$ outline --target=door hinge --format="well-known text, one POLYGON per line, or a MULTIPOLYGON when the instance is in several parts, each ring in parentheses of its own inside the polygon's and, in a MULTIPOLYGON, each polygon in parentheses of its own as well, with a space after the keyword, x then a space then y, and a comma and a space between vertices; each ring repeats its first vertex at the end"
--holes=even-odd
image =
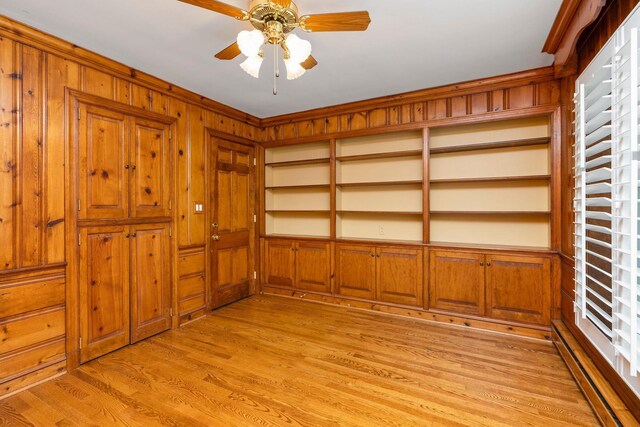
POLYGON ((253 219, 254 219, 254 223, 257 223, 257 215, 254 214, 253 219))
POLYGON ((81 209, 81 200, 79 198, 77 199, 78 211, 82 210, 81 209))
POLYGON ((77 120, 79 121, 81 120, 80 113, 80 107, 78 107, 77 110, 77 120))
POLYGON ((81 246, 81 235, 82 234, 78 233, 78 246, 81 246))
POLYGON ((169 210, 173 209, 172 208, 172 200, 169 200, 169 210))
POLYGON ((257 273, 258 272, 254 271, 254 280, 257 279, 257 273))
POLYGON ((257 158, 254 157, 253 162, 254 166, 257 166, 257 158))
POLYGON ((173 316, 173 310, 174 309, 170 308, 170 316, 173 316))
POLYGON ((79 348, 82 349, 83 342, 82 341, 82 337, 79 337, 79 348))
POLYGON ((169 237, 172 237, 172 230, 173 229, 169 228, 169 237))

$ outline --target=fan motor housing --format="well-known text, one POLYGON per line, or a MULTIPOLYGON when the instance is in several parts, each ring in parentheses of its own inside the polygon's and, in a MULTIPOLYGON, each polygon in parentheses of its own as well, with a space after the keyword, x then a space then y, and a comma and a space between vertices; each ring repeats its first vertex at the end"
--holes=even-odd
POLYGON ((254 27, 260 31, 264 31, 266 27, 266 22, 273 21, 277 21, 281 23, 283 27, 283 33, 289 33, 295 28, 294 24, 296 24, 298 20, 298 8, 292 1, 287 8, 280 7, 277 5, 264 0, 252 0, 249 5, 249 14, 251 18, 251 22, 254 27))

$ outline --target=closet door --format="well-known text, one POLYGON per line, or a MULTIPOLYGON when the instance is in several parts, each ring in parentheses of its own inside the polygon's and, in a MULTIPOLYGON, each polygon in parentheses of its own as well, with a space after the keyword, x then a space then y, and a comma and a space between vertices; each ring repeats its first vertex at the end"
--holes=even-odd
POLYGON ((127 120, 125 115, 99 107, 80 104, 79 109, 78 162, 79 212, 78 219, 116 219, 128 217, 129 155, 127 124, 127 120))
POLYGON ((169 233, 169 224, 161 224, 157 225, 139 225, 131 227, 131 342, 133 343, 169 329, 171 325, 170 264, 169 233))
POLYGON ((81 347, 80 362, 83 363, 129 344, 130 340, 129 265, 129 234, 127 226, 84 228, 80 230, 80 317, 81 347))
POLYGON ((131 151, 131 217, 169 217, 170 187, 170 127, 164 124, 137 118, 130 118, 130 132, 132 144, 131 151))

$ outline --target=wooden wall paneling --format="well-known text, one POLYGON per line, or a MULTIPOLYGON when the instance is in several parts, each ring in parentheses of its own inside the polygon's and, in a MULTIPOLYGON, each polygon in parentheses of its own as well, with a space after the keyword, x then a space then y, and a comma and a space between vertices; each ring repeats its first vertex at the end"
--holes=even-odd
POLYGON ((205 164, 206 160, 205 139, 205 111, 200 108, 191 105, 189 106, 190 136, 189 165, 190 181, 189 202, 188 211, 189 217, 190 245, 200 245, 205 244, 208 237, 207 219, 204 212, 195 212, 195 203, 204 204, 207 197, 205 193, 206 189, 206 173, 205 164))
POLYGON ((374 128, 379 127, 387 126, 388 122, 388 112, 386 108, 381 108, 373 110, 368 113, 368 121, 369 119, 368 127, 374 128))
POLYGON ((330 134, 333 133, 338 132, 340 124, 339 125, 339 120, 338 116, 330 116, 326 118, 326 134, 330 134))
POLYGON ((298 129, 298 136, 302 137, 315 135, 314 134, 313 129, 314 129, 313 124, 313 120, 309 120, 300 123, 298 129))
POLYGON ((130 105, 139 108, 146 110, 151 110, 151 92, 148 88, 140 86, 132 83, 130 91, 131 95, 131 100, 130 105))
POLYGON ((133 85, 128 81, 121 78, 116 78, 116 89, 115 100, 120 103, 128 105, 132 105, 131 98, 132 94, 131 93, 131 88, 133 85))
POLYGON ((490 100, 488 92, 483 92, 471 95, 471 107, 470 114, 476 115, 478 114, 482 114, 486 113, 490 111, 490 100))
POLYGON ((15 350, 31 346, 52 339, 63 339, 65 332, 65 315, 63 307, 58 307, 22 317, 20 319, 0 321, 0 342, 2 342, 0 349, 0 357, 15 350), (47 325, 43 329, 42 325, 47 325))
POLYGON ((369 115, 367 111, 357 112, 351 115, 350 126, 350 130, 356 130, 365 129, 369 127, 368 118, 369 120, 369 115))
POLYGON ((491 106, 491 111, 496 112, 501 111, 505 109, 505 90, 499 89, 500 90, 495 90, 491 92, 491 100, 490 98, 491 106))
POLYGON ((21 266, 41 265, 43 234, 42 220, 43 172, 43 83, 44 78, 43 59, 43 54, 36 49, 24 45, 22 49, 21 91, 20 96, 21 122, 19 146, 20 153, 19 162, 19 188, 18 203, 20 238, 20 252, 21 266))
POLYGON ((89 94, 99 96, 103 98, 112 99, 116 99, 116 86, 114 76, 105 72, 99 71, 91 67, 84 66, 82 69, 82 83, 81 90, 89 94))
POLYGON ((393 107, 389 107, 388 110, 388 122, 387 124, 391 126, 400 124, 400 120, 401 108, 400 106, 397 106, 393 107))
POLYGON ((470 113, 470 109, 467 100, 467 96, 455 96, 449 99, 450 105, 450 110, 447 115, 449 117, 456 117, 465 116, 470 113))
POLYGON ((447 117, 447 99, 439 99, 437 100, 428 101, 427 106, 428 116, 427 116, 429 120, 441 119, 447 117))
POLYGON ((64 248, 65 240, 65 204, 69 195, 65 193, 65 150, 60 148, 65 147, 66 127, 65 117, 66 111, 65 88, 79 89, 80 81, 80 68, 75 62, 63 59, 57 56, 48 54, 46 58, 46 116, 45 159, 46 181, 44 188, 44 194, 46 201, 46 213, 45 217, 46 235, 46 257, 45 264, 64 262, 65 258, 64 248))
POLYGON ((177 239, 179 247, 191 245, 190 236, 189 196, 191 183, 190 174, 190 128, 189 113, 186 103, 172 98, 169 101, 169 115, 176 119, 176 140, 174 144, 176 148, 176 163, 174 167, 177 169, 177 175, 176 212, 175 216, 177 224, 177 239))
POLYGON ((411 122, 421 122, 425 120, 426 119, 428 110, 427 103, 421 102, 419 103, 414 103, 412 106, 412 118, 408 121, 411 122))
POLYGON ((3 244, 0 249, 0 270, 8 270, 18 267, 17 252, 17 215, 16 184, 18 163, 16 150, 17 146, 17 135, 19 127, 16 99, 18 77, 19 77, 16 51, 17 46, 12 40, 0 38, 0 240, 3 244))
POLYGON ((508 89, 508 109, 519 109, 531 107, 535 106, 536 104, 534 96, 535 92, 535 85, 525 85, 527 86, 522 86, 508 89))

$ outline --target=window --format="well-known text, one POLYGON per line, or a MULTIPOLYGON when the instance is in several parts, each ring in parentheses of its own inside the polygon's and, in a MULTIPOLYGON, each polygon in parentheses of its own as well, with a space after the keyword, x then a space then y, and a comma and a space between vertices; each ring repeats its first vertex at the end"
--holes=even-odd
POLYGON ((640 343, 639 339, 640 321, 640 268, 638 224, 639 187, 638 182, 639 156, 639 80, 640 13, 636 10, 618 30, 576 82, 575 109, 575 255, 575 303, 576 323, 579 327, 634 390, 640 395, 640 343))

